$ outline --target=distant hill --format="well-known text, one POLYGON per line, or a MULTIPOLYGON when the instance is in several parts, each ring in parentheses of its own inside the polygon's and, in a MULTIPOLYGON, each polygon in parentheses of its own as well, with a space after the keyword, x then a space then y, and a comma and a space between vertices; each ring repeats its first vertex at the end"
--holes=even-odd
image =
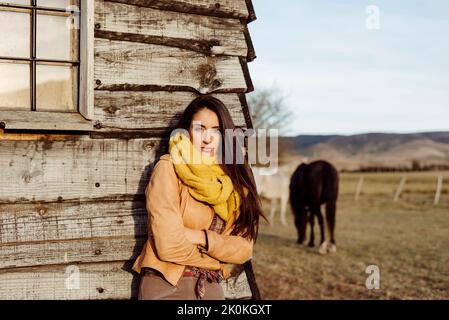
POLYGON ((335 164, 339 169, 356 170, 368 167, 381 167, 402 168, 414 166, 449 166, 449 132, 430 132, 426 133, 400 134, 378 133, 371 133, 348 136, 338 135, 301 135, 294 137, 285 137, 281 138, 282 143, 286 146, 285 150, 290 157, 305 157, 310 161, 317 159, 325 159, 335 164))

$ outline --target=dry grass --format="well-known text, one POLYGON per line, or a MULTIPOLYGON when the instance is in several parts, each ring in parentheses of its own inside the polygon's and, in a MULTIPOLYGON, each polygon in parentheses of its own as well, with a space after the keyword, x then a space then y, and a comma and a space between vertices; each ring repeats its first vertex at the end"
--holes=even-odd
MULTIPOLYGON (((445 171, 445 185, 439 206, 433 204, 437 173, 406 173, 408 180, 401 198, 397 203, 392 200, 396 188, 404 173, 365 174, 364 190, 358 202, 354 202, 354 194, 360 174, 342 174, 341 192, 338 206, 336 236, 338 248, 337 253, 322 256, 317 253, 318 240, 314 249, 296 244, 296 233, 291 212, 287 211, 288 227, 282 227, 277 214, 274 228, 262 223, 259 238, 255 246, 253 261, 258 286, 264 299, 449 299, 449 173, 445 171), (364 272, 368 265, 377 265, 380 269, 380 290, 369 290, 364 286, 368 274, 364 272)), ((319 239, 318 227, 315 223, 316 240, 319 239)))

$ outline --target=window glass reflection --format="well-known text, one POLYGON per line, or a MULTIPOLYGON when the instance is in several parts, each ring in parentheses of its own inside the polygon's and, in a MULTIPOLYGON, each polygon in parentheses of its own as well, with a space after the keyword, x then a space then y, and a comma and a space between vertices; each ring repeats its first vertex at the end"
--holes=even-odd
POLYGON ((65 66, 47 65, 39 64, 37 67, 36 81, 37 79, 37 111, 41 111, 45 110, 49 111, 54 110, 75 111, 77 103, 76 95, 77 73, 77 67, 65 66))
POLYGON ((24 58, 30 58, 30 14, 26 10, 16 11, 7 11, 0 7, 0 30, 1 34, 0 39, 0 56, 24 58))
POLYGON ((62 8, 66 8, 71 5, 75 5, 79 2, 78 1, 70 0, 37 0, 37 5, 43 7, 62 8))
POLYGON ((9 108, 29 110, 31 106, 30 101, 30 69, 29 62, 23 63, 16 63, 0 61, 0 110, 3 109, 9 108))
POLYGON ((25 5, 31 5, 31 1, 29 0, 10 0, 6 1, 0 1, 0 4, 8 4, 25 5))
POLYGON ((43 59, 66 60, 77 60, 77 38, 78 30, 69 28, 67 25, 67 20, 69 16, 67 13, 57 14, 49 13, 47 14, 38 14, 37 19, 37 58, 43 59))

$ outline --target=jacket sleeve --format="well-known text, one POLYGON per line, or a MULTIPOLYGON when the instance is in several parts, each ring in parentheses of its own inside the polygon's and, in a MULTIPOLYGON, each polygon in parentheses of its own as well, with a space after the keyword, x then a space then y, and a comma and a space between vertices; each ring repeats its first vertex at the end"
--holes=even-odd
POLYGON ((242 264, 252 258, 253 250, 253 241, 245 238, 239 235, 228 235, 220 234, 214 231, 210 230, 206 230, 208 238, 208 243, 207 248, 200 246, 200 251, 205 253, 214 258, 226 263, 237 264, 242 264))
POLYGON ((157 162, 145 191, 146 197, 146 206, 148 213, 149 236, 153 237, 156 253, 161 260, 179 264, 206 268, 214 270, 220 269, 220 261, 200 252, 200 248, 196 245, 190 242, 185 235, 185 231, 180 208, 180 198, 178 180, 172 162, 168 160, 162 159, 157 162))

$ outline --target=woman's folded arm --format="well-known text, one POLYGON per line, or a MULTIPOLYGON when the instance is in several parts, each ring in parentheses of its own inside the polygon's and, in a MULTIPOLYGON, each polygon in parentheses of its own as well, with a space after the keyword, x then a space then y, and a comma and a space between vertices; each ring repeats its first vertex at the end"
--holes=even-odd
POLYGON ((252 258, 253 250, 253 240, 250 240, 239 235, 223 235, 211 230, 206 230, 207 234, 208 242, 207 248, 203 246, 200 246, 201 250, 200 251, 205 253, 214 258, 219 260, 223 262, 235 264, 242 264, 252 258))
POLYGON ((149 182, 145 190, 146 198, 146 206, 149 217, 148 225, 149 233, 153 238, 158 257, 162 260, 179 264, 214 269, 220 269, 220 262, 215 258, 201 252, 199 247, 188 240, 185 234, 183 222, 180 209, 180 200, 178 180, 172 163, 168 160, 161 159, 156 164, 149 182))

